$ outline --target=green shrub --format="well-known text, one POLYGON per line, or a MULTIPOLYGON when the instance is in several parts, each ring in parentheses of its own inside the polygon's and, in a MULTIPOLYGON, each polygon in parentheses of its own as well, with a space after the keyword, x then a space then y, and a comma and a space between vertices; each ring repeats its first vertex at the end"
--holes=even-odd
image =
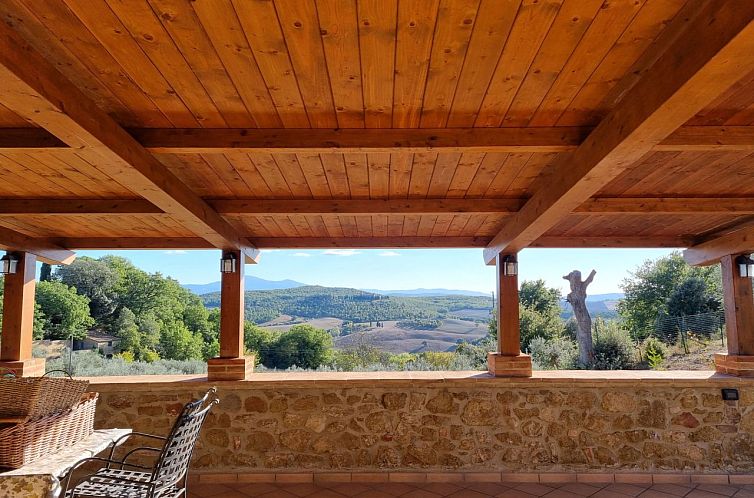
POLYGON ((629 369, 636 366, 636 358, 634 354, 635 347, 628 331, 624 329, 615 321, 605 322, 605 326, 600 328, 599 334, 594 334, 593 339, 594 352, 595 354, 592 368, 596 370, 614 370, 629 369))
POLYGON ((667 347, 662 341, 654 337, 648 337, 642 344, 640 349, 643 353, 643 357, 642 360, 646 362, 650 369, 658 369, 668 354, 667 347))
POLYGON ((537 337, 531 340, 528 351, 532 358, 532 361, 535 369, 544 370, 567 369, 573 368, 577 361, 578 355, 578 345, 573 341, 564 337, 559 337, 551 339, 537 337))
MULTIPOLYGON (((206 362, 199 360, 161 360, 157 358, 154 362, 134 361, 128 361, 119 355, 115 355, 112 359, 108 359, 96 352, 90 351, 77 351, 72 356, 72 375, 81 377, 110 376, 159 375, 184 374, 199 374, 206 373, 206 362)), ((48 360, 46 365, 47 371, 57 369, 68 370, 68 352, 65 352, 61 357, 48 360)))

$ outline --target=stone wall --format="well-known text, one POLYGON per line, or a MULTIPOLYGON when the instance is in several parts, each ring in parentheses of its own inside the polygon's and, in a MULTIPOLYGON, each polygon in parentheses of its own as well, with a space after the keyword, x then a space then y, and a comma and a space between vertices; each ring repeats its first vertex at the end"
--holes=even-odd
MULTIPOLYGON (((193 469, 215 472, 348 471, 529 471, 740 472, 754 470, 754 382, 704 373, 674 379, 671 373, 657 374, 645 379, 543 377, 519 380, 489 378, 483 375, 444 377, 434 374, 422 379, 403 378, 339 380, 329 373, 329 381, 288 376, 276 381, 272 374, 255 374, 257 381, 219 383, 221 402, 209 417, 195 455, 193 469), (738 387, 740 401, 722 401, 720 387, 738 387)), ((184 402, 208 389, 209 383, 200 382, 92 385, 101 394, 96 421, 97 427, 129 427, 142 432, 165 433, 184 402)))

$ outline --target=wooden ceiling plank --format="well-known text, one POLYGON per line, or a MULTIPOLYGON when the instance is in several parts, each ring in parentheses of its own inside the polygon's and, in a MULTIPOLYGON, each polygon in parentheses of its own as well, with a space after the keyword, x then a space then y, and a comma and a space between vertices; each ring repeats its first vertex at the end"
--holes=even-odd
POLYGON ((688 247, 691 241, 689 237, 665 236, 621 236, 599 237, 567 236, 543 236, 538 239, 529 246, 533 248, 679 248, 688 247))
POLYGON ((518 251, 533 242, 570 212, 632 164, 745 74, 743 69, 754 66, 754 4, 707 3, 703 5, 688 22, 684 34, 673 40, 672 44, 580 146, 573 153, 563 157, 556 165, 553 176, 543 183, 523 208, 513 216, 485 250, 484 259, 489 264, 503 250, 518 251), (705 44, 698 44, 700 34, 704 36, 705 44))
POLYGON ((432 45, 427 80, 423 98, 420 121, 420 128, 440 128, 446 126, 451 106, 473 28, 480 0, 443 0, 440 4, 432 45))
POLYGON ((390 128, 392 124, 393 86, 395 71, 395 53, 398 0, 359 0, 357 4, 358 12, 358 29, 364 111, 365 128, 390 128))
POLYGON ((122 184, 127 184, 132 190, 178 220, 187 228, 223 249, 238 249, 245 245, 232 227, 170 172, 110 117, 101 110, 64 77, 9 26, 0 22, 0 78, 4 83, 0 89, 0 99, 4 104, 52 133, 72 147, 79 148, 81 154, 103 157, 107 175, 122 184))
POLYGON ((430 57, 439 8, 439 0, 403 0, 398 3, 397 35, 396 45, 392 127, 397 128, 417 128, 420 124, 422 104, 425 93, 430 57))
POLYGON ((364 106, 359 45, 357 4, 350 0, 317 0, 316 5, 320 30, 334 103, 338 127, 343 128, 364 128, 364 106))

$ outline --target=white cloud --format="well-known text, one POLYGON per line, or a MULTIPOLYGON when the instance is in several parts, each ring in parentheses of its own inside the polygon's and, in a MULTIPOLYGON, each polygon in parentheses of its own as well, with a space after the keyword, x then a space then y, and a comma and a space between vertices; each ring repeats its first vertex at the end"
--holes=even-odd
POLYGON ((359 251, 352 249, 329 249, 322 252, 326 255, 343 256, 353 256, 361 253, 359 251))
POLYGON ((168 251, 164 251, 164 254, 170 255, 174 255, 187 254, 187 251, 185 250, 166 250, 168 251))
POLYGON ((380 252, 379 256, 384 257, 396 257, 401 255, 397 252, 393 251, 385 251, 381 253, 380 252))
POLYGON ((310 257, 311 255, 311 254, 303 252, 297 252, 292 255, 295 257, 310 257))

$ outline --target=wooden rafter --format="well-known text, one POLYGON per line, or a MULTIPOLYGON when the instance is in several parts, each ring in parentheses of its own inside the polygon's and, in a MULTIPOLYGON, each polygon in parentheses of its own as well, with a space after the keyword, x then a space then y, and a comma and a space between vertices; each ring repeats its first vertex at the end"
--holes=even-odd
POLYGON ((692 5, 681 14, 664 35, 668 46, 655 48, 653 53, 660 53, 639 78, 632 74, 626 77, 632 81, 624 95, 597 127, 573 153, 561 157, 553 167, 553 174, 539 180, 534 194, 521 210, 511 217, 484 251, 484 259, 490 265, 501 251, 515 252, 531 244, 604 186, 666 138, 754 67, 754 2, 706 2, 692 5))
MULTIPOLYGON (((364 215, 387 214, 505 214, 517 212, 526 202, 526 198, 474 199, 461 199, 443 198, 434 199, 311 200, 249 199, 206 199, 207 203, 220 214, 279 215, 364 215)), ((589 199, 573 211, 578 213, 608 215, 701 214, 754 215, 754 198, 703 197, 685 198, 649 198, 602 197, 589 199)), ((0 215, 30 216, 47 215, 129 215, 158 214, 164 212, 144 199, 52 199, 0 199, 0 215)))
POLYGON ((248 262, 254 262, 259 253, 247 242, 239 238, 233 227, 194 193, 117 123, 67 79, 12 28, 5 23, 0 24, 0 101, 6 107, 46 130, 71 147, 78 149, 80 155, 90 158, 98 167, 112 178, 172 216, 183 225, 218 248, 243 250, 248 262))
MULTIPOLYGON (((330 129, 312 130, 288 129, 129 129, 130 134, 146 149, 153 153, 187 154, 236 152, 294 153, 341 152, 425 152, 429 150, 445 152, 528 152, 539 153, 573 151, 593 129, 589 127, 539 127, 533 128, 394 129, 330 129)), ((684 126, 651 148, 655 151, 754 151, 754 126, 684 126)), ((0 132, 0 152, 27 151, 31 149, 52 150, 69 147, 65 143, 45 130, 38 128, 2 128, 0 132)))
POLYGON ((30 253, 35 255, 42 261, 51 264, 69 264, 75 260, 75 253, 56 243, 47 239, 33 238, 4 227, 0 227, 0 249, 11 251, 21 251, 30 253))

